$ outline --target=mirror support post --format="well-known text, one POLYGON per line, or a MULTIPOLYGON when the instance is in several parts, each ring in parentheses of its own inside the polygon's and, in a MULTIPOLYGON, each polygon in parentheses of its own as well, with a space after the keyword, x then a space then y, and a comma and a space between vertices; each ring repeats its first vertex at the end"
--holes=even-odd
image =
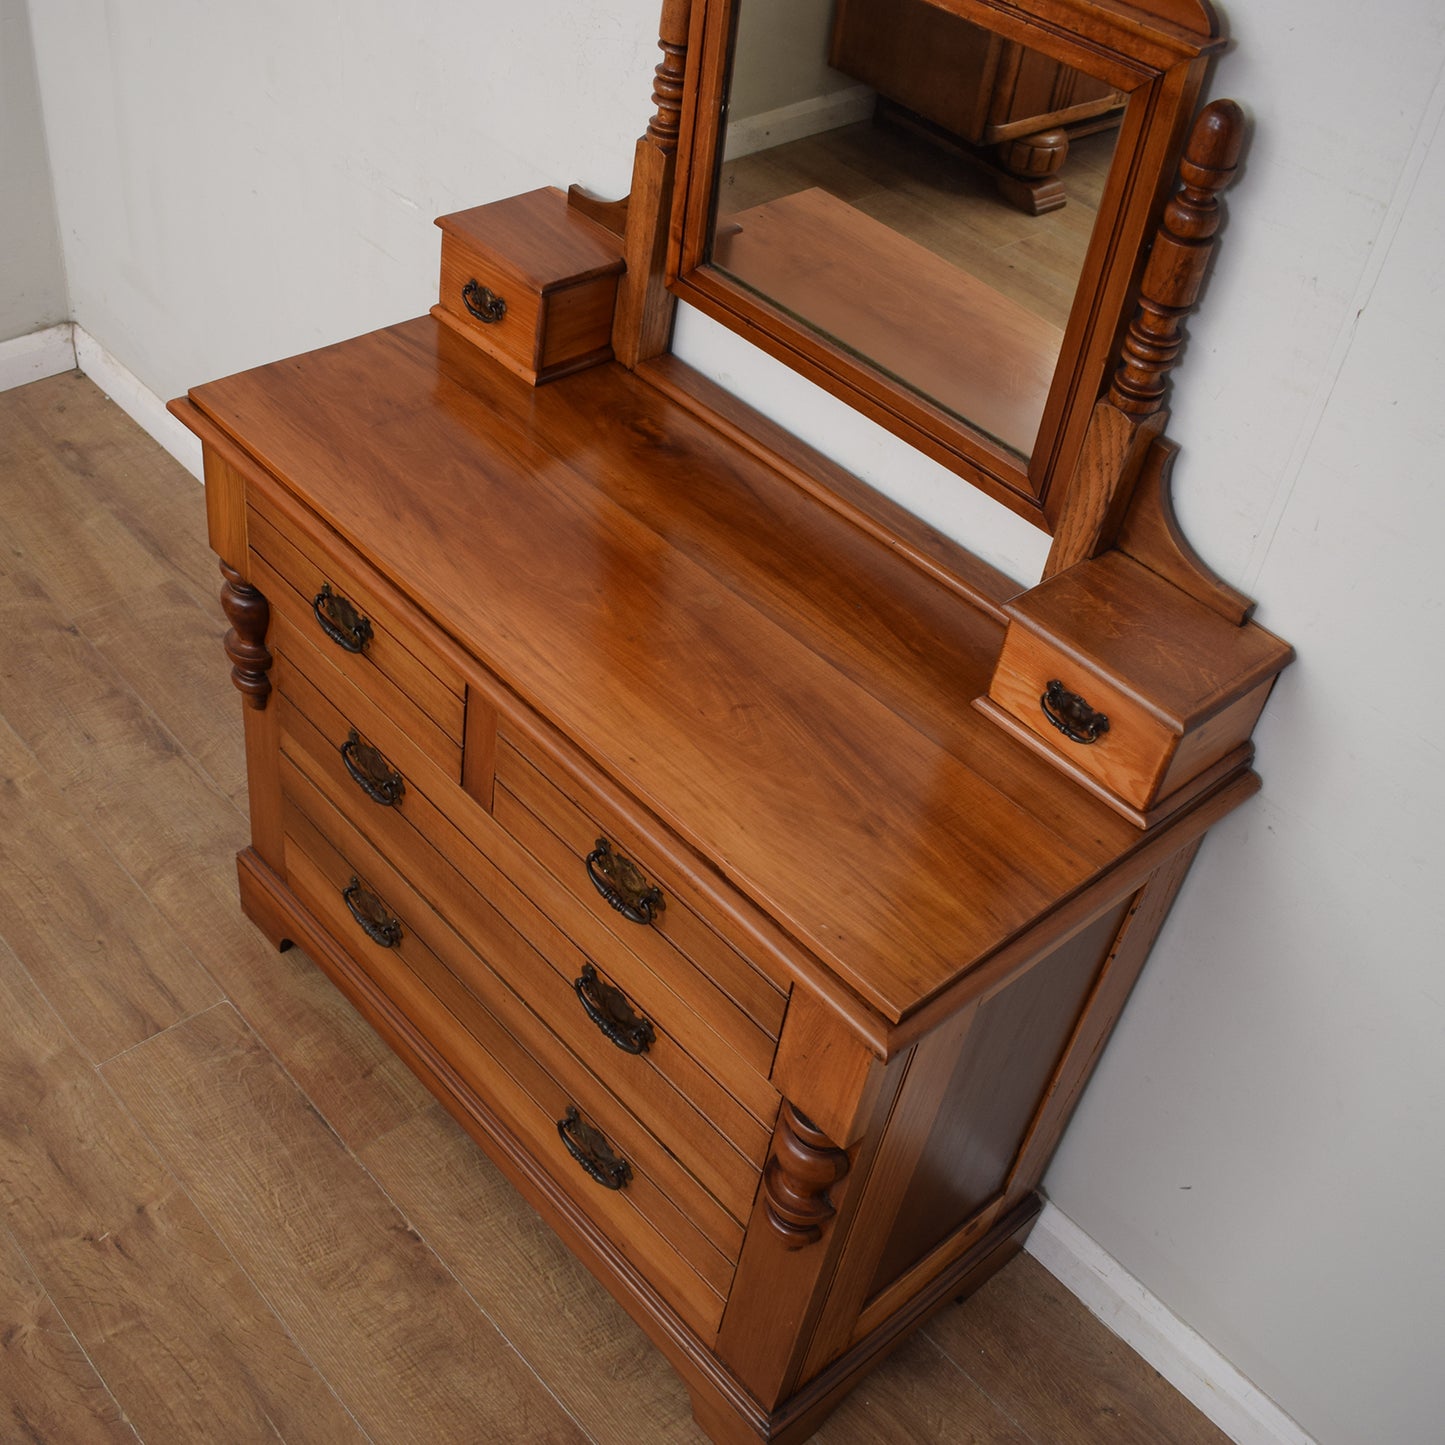
POLYGON ((616 358, 629 368, 668 350, 675 302, 665 286, 666 251, 676 166, 692 0, 663 0, 658 42, 664 56, 656 68, 653 95, 656 110, 643 137, 637 143, 624 242, 625 274, 621 281, 613 333, 613 348, 616 358))
POLYGON ((1096 405, 1058 523, 1044 576, 1048 577, 1099 554, 1115 544, 1144 461, 1163 430, 1168 414, 1163 405, 1168 379, 1183 346, 1183 325, 1197 299, 1220 220, 1219 194, 1231 181, 1242 149, 1244 118, 1240 107, 1229 99, 1206 106, 1195 122, 1179 166, 1180 188, 1167 204, 1144 273, 1137 308, 1122 345, 1120 361, 1107 396, 1096 405))

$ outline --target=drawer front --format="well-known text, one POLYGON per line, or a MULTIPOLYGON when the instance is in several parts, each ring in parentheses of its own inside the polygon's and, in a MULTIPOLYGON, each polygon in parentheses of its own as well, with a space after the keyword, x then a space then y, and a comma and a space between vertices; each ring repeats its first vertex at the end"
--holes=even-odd
POLYGON ((523 752, 503 729, 497 739, 494 813, 498 822, 539 862, 554 893, 565 894, 589 922, 587 937, 600 956, 611 958, 630 952, 657 976, 666 979, 760 1077, 769 1075, 786 1005, 786 992, 728 943, 705 915, 706 904, 686 888, 680 866, 632 842, 627 826, 562 770, 523 752))
POLYGON ((485 348, 535 374, 542 366, 539 344, 543 298, 493 257, 453 235, 443 235, 439 305, 446 318, 463 329, 485 348))
MULTIPOLYGON (((347 717, 302 674, 286 668, 280 687, 283 754, 480 953, 553 1035, 665 1146, 741 1228, 750 1211, 778 1100, 768 1085, 761 1092, 762 1119, 696 1060, 688 1045, 706 1030, 669 994, 645 1004, 630 996, 531 901, 479 845, 506 840, 491 818, 426 769, 424 761, 364 706, 347 717), (376 788, 371 770, 357 780, 353 736, 381 754, 384 786, 376 788), (444 815, 435 797, 462 811, 455 819, 444 815)), ((531 862, 513 846, 514 864, 531 862)))
POLYGON ((1014 624, 1009 629, 989 694, 993 701, 1056 751, 1134 807, 1145 808, 1151 803, 1179 739, 1134 699, 1075 662, 1026 629, 1014 624), (1086 740, 1095 730, 1087 720, 1069 716, 1067 699, 1050 702, 1050 711, 1068 726, 1073 738, 1049 719, 1043 701, 1053 681, 1084 701, 1089 712, 1107 717, 1108 727, 1091 742, 1086 740))
POLYGON ((460 776, 466 688, 460 676, 418 627, 405 625, 366 583, 301 538, 285 534, 261 512, 253 509, 248 519, 253 580, 269 601, 273 615, 267 644, 281 655, 298 640, 307 645, 303 651, 375 697, 390 714, 401 719, 418 744, 454 777, 460 776))
MULTIPOLYGON (((715 1331, 741 1246, 742 1230, 586 1068, 564 1049, 494 969, 417 894, 378 849, 357 833, 289 759, 282 757, 286 867, 289 886, 471 1090, 501 1118, 562 1191, 610 1237, 705 1336, 715 1331), (597 1175, 620 1185, 607 1188, 597 1175)), ((487 942, 503 948, 499 934, 487 942)))

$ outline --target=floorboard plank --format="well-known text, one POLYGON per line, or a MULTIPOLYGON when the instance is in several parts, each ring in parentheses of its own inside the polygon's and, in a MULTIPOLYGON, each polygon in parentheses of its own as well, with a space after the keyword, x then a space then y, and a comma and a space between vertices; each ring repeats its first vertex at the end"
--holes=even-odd
MULTIPOLYGON (((245 819, 79 631, 57 620, 52 606, 23 580, 0 575, 0 675, 25 680, 0 696, 0 711, 85 822, 144 891, 156 910, 353 1146, 398 1125, 426 1103, 426 1092, 309 962, 295 950, 278 956, 239 912, 233 857, 247 841, 245 819)), ((239 739, 240 702, 217 729, 239 739)))
POLYGON ((92 1062, 99 1062, 222 1000, 222 991, 175 935, 147 898, 6 724, 0 719, 0 935, 11 946, 92 1062))
POLYGON ((952 1445, 1047 1445, 1021 1431, 998 1404, 990 1399, 923 1337, 914 1337, 869 1375, 812 1438, 816 1445, 921 1445, 921 1441, 952 1445))
POLYGON ((36 990, 9 949, 0 947, 0 1073, 0 1197, 7 1221, 34 1272, 143 1440, 187 1442, 215 1439, 218 1421, 235 1442, 287 1438, 346 1443, 361 1438, 353 1423, 170 1173, 164 1168, 36 990))
POLYGON ((134 1444, 138 1437, 32 1271, 8 1231, 0 1231, 0 1317, 5 1323, 0 1335, 0 1433, 6 1440, 36 1442, 109 1442, 134 1444))
POLYGON ((682 1384, 640 1330, 564 1246, 440 1106, 433 1104, 426 1112, 362 1150, 362 1161, 499 1327, 601 1445, 638 1445, 640 1421, 646 1421, 646 1437, 686 1445, 705 1445, 705 1438, 692 1421, 690 1401, 682 1384))
POLYGON ((232 1009, 221 1007, 186 1023, 110 1062, 103 1072, 239 1258, 375 1441, 504 1439, 518 1421, 526 1421, 529 1441, 580 1442, 587 1438, 372 1180, 347 1152, 232 1009))
POLYGON ((961 1305, 938 1314, 927 1326, 928 1337, 992 1399, 1008 1398, 1010 1413, 1034 1440, 1052 1445, 1091 1445, 1106 1440, 1114 1445, 1228 1445, 1228 1438, 1097 1320, 1035 1260, 1024 1254, 961 1305))
POLYGON ((61 600, 78 612, 126 592, 137 583, 170 575, 183 580, 200 602, 215 595, 217 568, 206 547, 203 489, 177 461, 108 402, 90 381, 78 373, 68 373, 4 393, 5 426, 0 431, 0 469, 6 477, 4 515, 11 528, 12 551, 18 544, 32 562, 41 564, 61 600))

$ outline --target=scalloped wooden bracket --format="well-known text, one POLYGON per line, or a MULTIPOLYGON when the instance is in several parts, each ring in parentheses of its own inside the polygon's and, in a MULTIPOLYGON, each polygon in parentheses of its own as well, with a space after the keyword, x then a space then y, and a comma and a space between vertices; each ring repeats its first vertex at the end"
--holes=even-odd
POLYGON ((567 202, 570 207, 619 238, 625 237, 630 196, 625 196, 618 200, 609 200, 594 193, 579 184, 575 183, 568 187, 567 202))
POLYGON ((1162 436, 1153 442, 1144 461, 1117 539, 1118 549, 1228 620, 1242 626, 1254 611, 1254 601, 1222 580, 1199 558, 1176 522, 1170 486, 1171 471, 1179 447, 1162 436))

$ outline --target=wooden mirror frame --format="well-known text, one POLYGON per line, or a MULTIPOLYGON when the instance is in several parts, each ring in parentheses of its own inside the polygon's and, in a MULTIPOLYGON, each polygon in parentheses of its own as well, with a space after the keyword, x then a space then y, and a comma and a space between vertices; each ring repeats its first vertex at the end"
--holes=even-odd
POLYGON ((1141 274, 1199 96, 1209 56, 1222 46, 1214 14, 1201 0, 1141 0, 1130 6, 1111 0, 927 0, 932 5, 1089 73, 1129 93, 1115 153, 1035 447, 1026 462, 977 430, 808 329, 707 264, 716 162, 737 0, 696 0, 668 7, 687 33, 684 45, 662 39, 668 59, 659 70, 659 120, 679 98, 676 184, 673 190, 664 274, 668 291, 756 344, 1052 535, 1059 529, 1095 410, 1137 300, 1141 274))

